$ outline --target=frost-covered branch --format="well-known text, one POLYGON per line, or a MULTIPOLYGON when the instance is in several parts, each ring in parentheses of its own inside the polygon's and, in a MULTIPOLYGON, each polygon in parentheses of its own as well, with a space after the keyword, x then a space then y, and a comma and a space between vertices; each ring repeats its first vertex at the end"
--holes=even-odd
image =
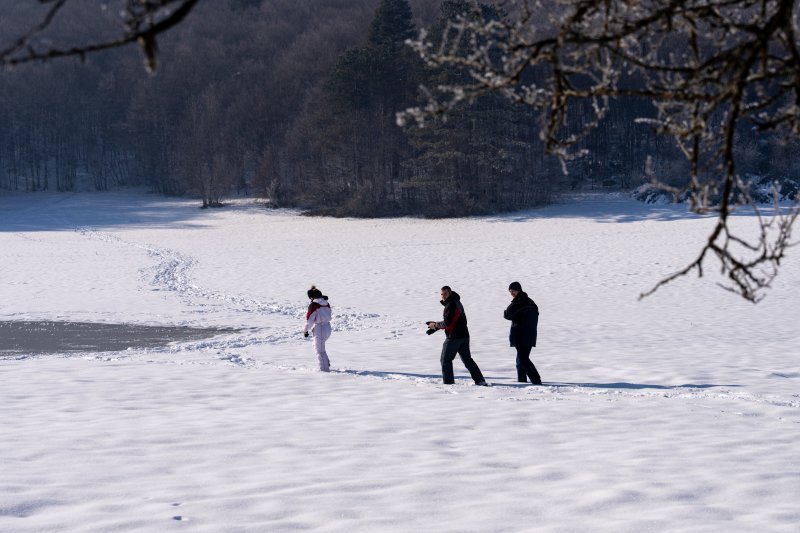
POLYGON ((749 241, 732 232, 729 215, 744 204, 758 209, 736 170, 735 137, 745 124, 763 131, 770 129, 786 140, 800 135, 800 52, 798 48, 798 8, 795 0, 513 0, 502 2, 503 16, 489 18, 475 0, 469 0, 467 9, 433 37, 424 33, 410 44, 430 67, 456 69, 463 74, 463 82, 426 89, 427 104, 398 114, 399 123, 423 123, 489 93, 498 93, 513 101, 533 107, 543 116, 540 134, 547 150, 565 161, 576 155, 576 145, 603 119, 613 98, 636 97, 650 101, 656 109, 655 118, 643 118, 659 133, 672 136, 689 162, 690 171, 681 186, 670 186, 654 178, 654 184, 688 200, 692 212, 718 214, 718 223, 695 262, 658 283, 646 296, 670 281, 695 270, 702 276, 704 260, 713 255, 730 282, 726 288, 755 303, 772 281, 791 241, 791 231, 798 210, 781 211, 777 203, 774 218, 757 217, 760 237, 749 241))
POLYGON ((138 43, 146 59, 145 65, 149 72, 155 69, 157 56, 156 38, 182 21, 197 4, 199 0, 126 0, 120 14, 121 31, 119 36, 88 43, 83 43, 62 47, 55 47, 35 41, 35 38, 47 30, 55 21, 69 2, 68 0, 38 0, 43 5, 50 4, 40 21, 28 30, 24 30, 10 44, 0 50, 0 64, 9 66, 70 56, 84 57, 89 54, 113 48, 121 47, 131 43, 138 43))

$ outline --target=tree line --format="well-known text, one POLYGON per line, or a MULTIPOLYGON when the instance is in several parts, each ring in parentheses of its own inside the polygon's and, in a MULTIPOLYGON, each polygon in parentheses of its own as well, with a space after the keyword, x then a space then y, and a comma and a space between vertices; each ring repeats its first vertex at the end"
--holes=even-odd
MULTIPOLYGON (((444 40, 451 20, 470 15, 469 3, 462 0, 229 0, 199 3, 185 19, 160 40, 157 73, 144 75, 138 50, 112 50, 77 61, 53 61, 43 64, 18 66, 0 73, 0 162, 0 189, 69 191, 83 185, 102 190, 128 185, 146 185, 163 194, 197 196, 204 206, 217 206, 230 194, 264 195, 274 206, 296 206, 318 214, 368 216, 407 214, 458 216, 522 208, 547 202, 560 191, 586 187, 630 187, 646 180, 646 164, 665 180, 684 175, 687 169, 677 146, 634 119, 655 115, 648 102, 632 98, 613 101, 602 123, 581 141, 588 155, 569 162, 565 175, 557 158, 545 154, 540 134, 542 115, 494 94, 451 110, 445 118, 420 127, 398 127, 396 112, 424 102, 419 87, 462 84, 468 76, 460 67, 428 65, 404 43, 425 26, 433 42, 444 40)), ((781 178, 797 170, 797 148, 743 128, 737 140, 744 172, 781 178)), ((77 0, 41 38, 56 43, 78 33, 103 34, 107 21, 91 0, 77 0)), ((36 7, 0 0, 0 13, 6 27, 26 27, 36 7)), ((576 109, 567 124, 578 132, 591 109, 576 109)), ((488 19, 502 15, 495 6, 482 5, 482 16, 488 19)), ((539 72, 525 73, 534 80, 539 72)))

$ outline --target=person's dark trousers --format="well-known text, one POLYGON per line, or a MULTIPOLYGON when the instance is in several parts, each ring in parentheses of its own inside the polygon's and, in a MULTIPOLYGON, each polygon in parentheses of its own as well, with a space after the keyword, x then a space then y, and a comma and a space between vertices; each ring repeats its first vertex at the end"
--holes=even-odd
POLYGON ((517 346, 517 361, 518 381, 525 382, 525 375, 529 378, 532 384, 541 384, 541 378, 534 364, 530 359, 530 354, 533 346, 517 346))
POLYGON ((456 354, 459 355, 465 367, 466 367, 475 383, 479 383, 485 380, 478 366, 472 358, 469 347, 469 338, 449 339, 444 340, 440 361, 441 361, 443 380, 445 384, 454 384, 454 375, 453 364, 456 354))
POLYGON ((518 382, 527 383, 527 376, 525 368, 518 354, 516 358, 516 366, 518 378, 517 379, 518 382))

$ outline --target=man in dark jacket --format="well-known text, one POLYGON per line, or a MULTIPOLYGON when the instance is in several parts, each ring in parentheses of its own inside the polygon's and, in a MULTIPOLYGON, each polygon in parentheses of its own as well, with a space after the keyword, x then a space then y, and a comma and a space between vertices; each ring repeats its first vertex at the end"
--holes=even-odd
POLYGON ((509 335, 510 345, 516 348, 517 354, 516 365, 519 382, 527 382, 528 377, 533 384, 541 385, 541 378, 534 364, 530 359, 531 348, 536 346, 538 319, 538 307, 532 299, 523 291, 519 282, 512 282, 508 289, 512 297, 512 302, 504 312, 504 318, 512 322, 509 335))
POLYGON ((443 286, 440 293, 442 299, 440 303, 444 306, 443 321, 439 322, 432 321, 427 323, 430 330, 435 331, 441 329, 445 331, 446 338, 443 344, 440 361, 442 368, 443 380, 445 384, 454 384, 454 378, 453 361, 457 353, 477 386, 488 386, 478 366, 471 356, 469 346, 469 332, 467 326, 467 318, 460 300, 460 296, 448 286, 443 286))

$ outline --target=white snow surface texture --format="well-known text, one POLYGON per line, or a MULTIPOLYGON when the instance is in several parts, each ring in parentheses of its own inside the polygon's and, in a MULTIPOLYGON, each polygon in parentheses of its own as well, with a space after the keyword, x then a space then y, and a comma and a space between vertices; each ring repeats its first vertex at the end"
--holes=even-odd
MULTIPOLYGON (((0 531, 429 531, 433 532, 556 531, 800 531, 800 255, 793 248, 767 298, 756 306, 715 286, 715 268, 680 279, 639 302, 638 295, 695 258, 715 219, 691 216, 680 206, 647 206, 617 195, 585 196, 574 201, 512 215, 451 220, 395 219, 365 220, 303 217, 292 211, 268 211, 247 200, 217 210, 200 210, 197 202, 125 191, 110 193, 0 195, 1 320, 52 320, 239 328, 239 332, 155 349, 6 357, 0 363, 0 531), (442 385, 439 361, 443 333, 425 336, 425 320, 440 320, 439 288, 446 283, 460 294, 469 320, 472 354, 492 387, 475 387, 457 358, 455 386, 442 385), (504 316, 510 281, 519 281, 540 308, 538 344, 531 355, 545 383, 540 387, 518 384, 504 316), (334 313, 330 375, 318 371, 311 340, 301 337, 308 289, 313 282, 329 297, 334 313)), ((755 218, 741 214, 734 222, 747 232, 755 218)))

